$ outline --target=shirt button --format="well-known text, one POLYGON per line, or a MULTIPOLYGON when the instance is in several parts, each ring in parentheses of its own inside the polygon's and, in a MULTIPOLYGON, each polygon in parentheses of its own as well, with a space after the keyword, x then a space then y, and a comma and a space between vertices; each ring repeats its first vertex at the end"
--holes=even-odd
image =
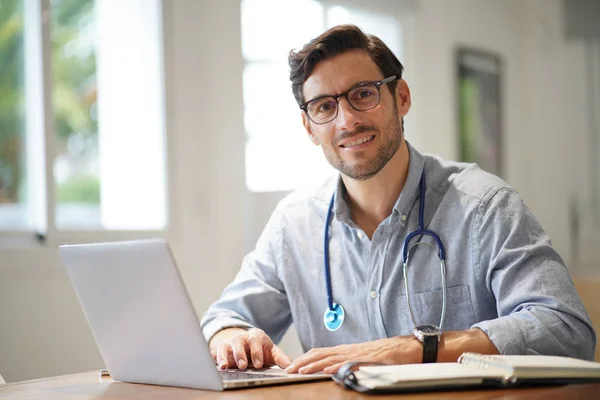
POLYGON ((373 300, 374 299, 378 296, 378 293, 374 290, 370 292, 370 296, 373 300))
POLYGON ((407 215, 403 214, 401 217, 401 219, 402 221, 406 221, 407 217, 407 215))
POLYGON ((362 231, 357 231, 357 235, 359 239, 363 239, 364 235, 362 231))

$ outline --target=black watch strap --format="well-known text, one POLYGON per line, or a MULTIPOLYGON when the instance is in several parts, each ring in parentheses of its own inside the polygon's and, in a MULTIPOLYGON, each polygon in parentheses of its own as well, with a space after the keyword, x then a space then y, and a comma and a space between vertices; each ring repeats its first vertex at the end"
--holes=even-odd
POLYGON ((433 336, 426 335, 422 343, 423 345, 423 363, 434 363, 437 361, 438 345, 438 336, 431 335, 433 336))

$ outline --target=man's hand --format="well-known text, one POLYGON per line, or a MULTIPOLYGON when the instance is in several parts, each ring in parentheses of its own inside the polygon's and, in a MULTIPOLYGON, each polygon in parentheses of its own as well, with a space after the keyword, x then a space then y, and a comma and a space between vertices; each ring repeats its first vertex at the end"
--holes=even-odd
POLYGON ((297 358, 285 371, 289 373, 295 373, 308 374, 321 371, 325 373, 336 373, 341 366, 345 363, 351 361, 374 362, 386 364, 417 363, 422 361, 422 345, 412 336, 403 336, 399 337, 388 338, 364 343, 343 345, 327 348, 318 348, 312 349, 303 355, 297 358))
MULTIPOLYGON (((386 364, 422 363, 423 348, 421 343, 412 335, 400 336, 363 343, 347 345, 341 345, 329 348, 316 348, 299 357, 285 370, 289 373, 312 373, 322 371, 326 373, 336 373, 343 364, 350 361, 371 362, 386 364)), ((499 354, 498 350, 485 333, 478 328, 462 331, 450 331, 444 332, 438 345, 437 362, 454 362, 463 352, 470 351, 485 354, 499 354)))
POLYGON ((269 337, 263 330, 255 328, 247 330, 236 328, 230 328, 219 332, 211 339, 210 344, 211 354, 213 358, 217 363, 220 369, 233 368, 245 369, 250 364, 249 359, 255 368, 268 367, 273 365, 277 365, 282 368, 288 367, 291 361, 289 357, 277 346, 272 341, 269 337))

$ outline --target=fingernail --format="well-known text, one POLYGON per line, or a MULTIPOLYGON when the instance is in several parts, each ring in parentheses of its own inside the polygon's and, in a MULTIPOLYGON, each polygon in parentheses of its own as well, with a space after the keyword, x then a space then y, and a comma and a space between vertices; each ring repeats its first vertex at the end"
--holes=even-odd
POLYGON ((247 366, 247 362, 243 360, 240 360, 238 363, 239 368, 242 369, 246 368, 247 366))
POLYGON ((284 370, 289 373, 294 369, 294 365, 292 364, 291 364, 284 370))
POLYGON ((225 360, 222 359, 220 360, 218 365, 220 369, 225 369, 226 364, 227 364, 225 360))
POLYGON ((304 368, 300 368, 298 372, 301 374, 305 373, 308 369, 307 367, 302 367, 304 368))
POLYGON ((262 359, 260 357, 257 357, 253 358, 253 363, 254 367, 258 368, 262 367, 262 363, 263 363, 262 359))

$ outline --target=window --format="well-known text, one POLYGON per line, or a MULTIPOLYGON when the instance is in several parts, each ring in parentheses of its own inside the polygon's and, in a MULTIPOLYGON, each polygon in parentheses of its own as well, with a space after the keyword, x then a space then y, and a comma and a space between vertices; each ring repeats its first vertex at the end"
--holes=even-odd
POLYGON ((0 231, 33 232, 44 236, 50 231, 71 230, 163 230, 166 226, 166 173, 162 68, 161 8, 159 0, 50 0, 3 0, 0 4, 0 231), (44 15, 51 16, 44 24, 44 15))
POLYGON ((287 56, 291 48, 298 48, 330 27, 344 23, 354 23, 367 32, 379 36, 401 60, 402 53, 400 25, 396 18, 383 13, 342 6, 333 2, 310 0, 292 0, 284 2, 276 0, 243 0, 241 4, 242 48, 244 63, 243 81, 244 101, 244 121, 246 132, 246 184, 251 191, 261 192, 291 190, 311 184, 334 172, 322 154, 321 149, 310 142, 302 125, 300 111, 291 91, 287 56), (278 16, 276 18, 264 17, 268 15, 278 16))

